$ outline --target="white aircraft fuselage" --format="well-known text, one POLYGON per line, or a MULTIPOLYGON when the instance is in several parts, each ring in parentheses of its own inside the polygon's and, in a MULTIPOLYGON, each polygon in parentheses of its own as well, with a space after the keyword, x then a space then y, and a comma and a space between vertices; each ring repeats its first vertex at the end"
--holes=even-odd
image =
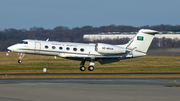
POLYGON ((83 71, 86 69, 84 65, 86 61, 90 61, 90 65, 88 69, 91 71, 95 70, 94 69, 93 64, 94 66, 94 61, 97 61, 102 64, 117 62, 122 59, 124 59, 136 57, 145 56, 148 49, 154 36, 157 32, 157 31, 145 29, 141 29, 135 36, 135 37, 126 44, 122 45, 115 45, 100 43, 95 43, 85 44, 81 43, 63 42, 51 41, 33 40, 29 39, 23 40, 20 42, 16 44, 9 47, 7 49, 13 52, 21 53, 18 62, 21 63, 24 56, 24 54, 34 54, 43 55, 58 56, 60 57, 69 59, 82 61, 80 65, 81 65, 80 70, 83 71))

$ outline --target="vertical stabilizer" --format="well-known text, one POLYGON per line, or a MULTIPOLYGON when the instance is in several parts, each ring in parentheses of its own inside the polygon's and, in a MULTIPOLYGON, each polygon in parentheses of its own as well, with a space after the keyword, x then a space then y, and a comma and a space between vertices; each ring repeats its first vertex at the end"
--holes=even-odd
POLYGON ((143 29, 139 30, 139 31, 132 40, 128 43, 127 48, 127 49, 131 49, 131 50, 135 48, 137 49, 135 50, 141 52, 146 53, 155 35, 155 34, 159 33, 157 31, 148 29, 143 29))

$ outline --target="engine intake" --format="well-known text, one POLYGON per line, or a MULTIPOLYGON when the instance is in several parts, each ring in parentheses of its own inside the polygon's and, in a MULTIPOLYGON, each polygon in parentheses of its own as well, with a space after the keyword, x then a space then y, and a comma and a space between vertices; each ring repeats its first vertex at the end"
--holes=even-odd
POLYGON ((96 43, 95 47, 95 51, 102 54, 115 54, 126 53, 126 49, 125 48, 113 45, 100 43, 96 43))

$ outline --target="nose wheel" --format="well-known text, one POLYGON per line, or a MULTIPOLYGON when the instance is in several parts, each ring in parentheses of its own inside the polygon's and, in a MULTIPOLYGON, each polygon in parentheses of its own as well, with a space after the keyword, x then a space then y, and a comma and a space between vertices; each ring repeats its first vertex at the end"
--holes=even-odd
POLYGON ((18 63, 22 63, 22 60, 18 60, 18 63))

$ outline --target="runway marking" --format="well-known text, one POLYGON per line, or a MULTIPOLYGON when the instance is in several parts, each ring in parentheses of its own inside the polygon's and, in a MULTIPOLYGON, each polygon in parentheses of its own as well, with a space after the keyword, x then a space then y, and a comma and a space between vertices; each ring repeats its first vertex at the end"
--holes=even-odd
POLYGON ((177 82, 178 78, 180 78, 180 73, 158 73, 160 74, 156 73, 48 73, 50 74, 46 73, 48 74, 0 74, 0 78, 2 79, 13 78, 19 79, 34 78, 42 78, 40 79, 47 78, 177 78, 174 80, 172 81, 177 82))

